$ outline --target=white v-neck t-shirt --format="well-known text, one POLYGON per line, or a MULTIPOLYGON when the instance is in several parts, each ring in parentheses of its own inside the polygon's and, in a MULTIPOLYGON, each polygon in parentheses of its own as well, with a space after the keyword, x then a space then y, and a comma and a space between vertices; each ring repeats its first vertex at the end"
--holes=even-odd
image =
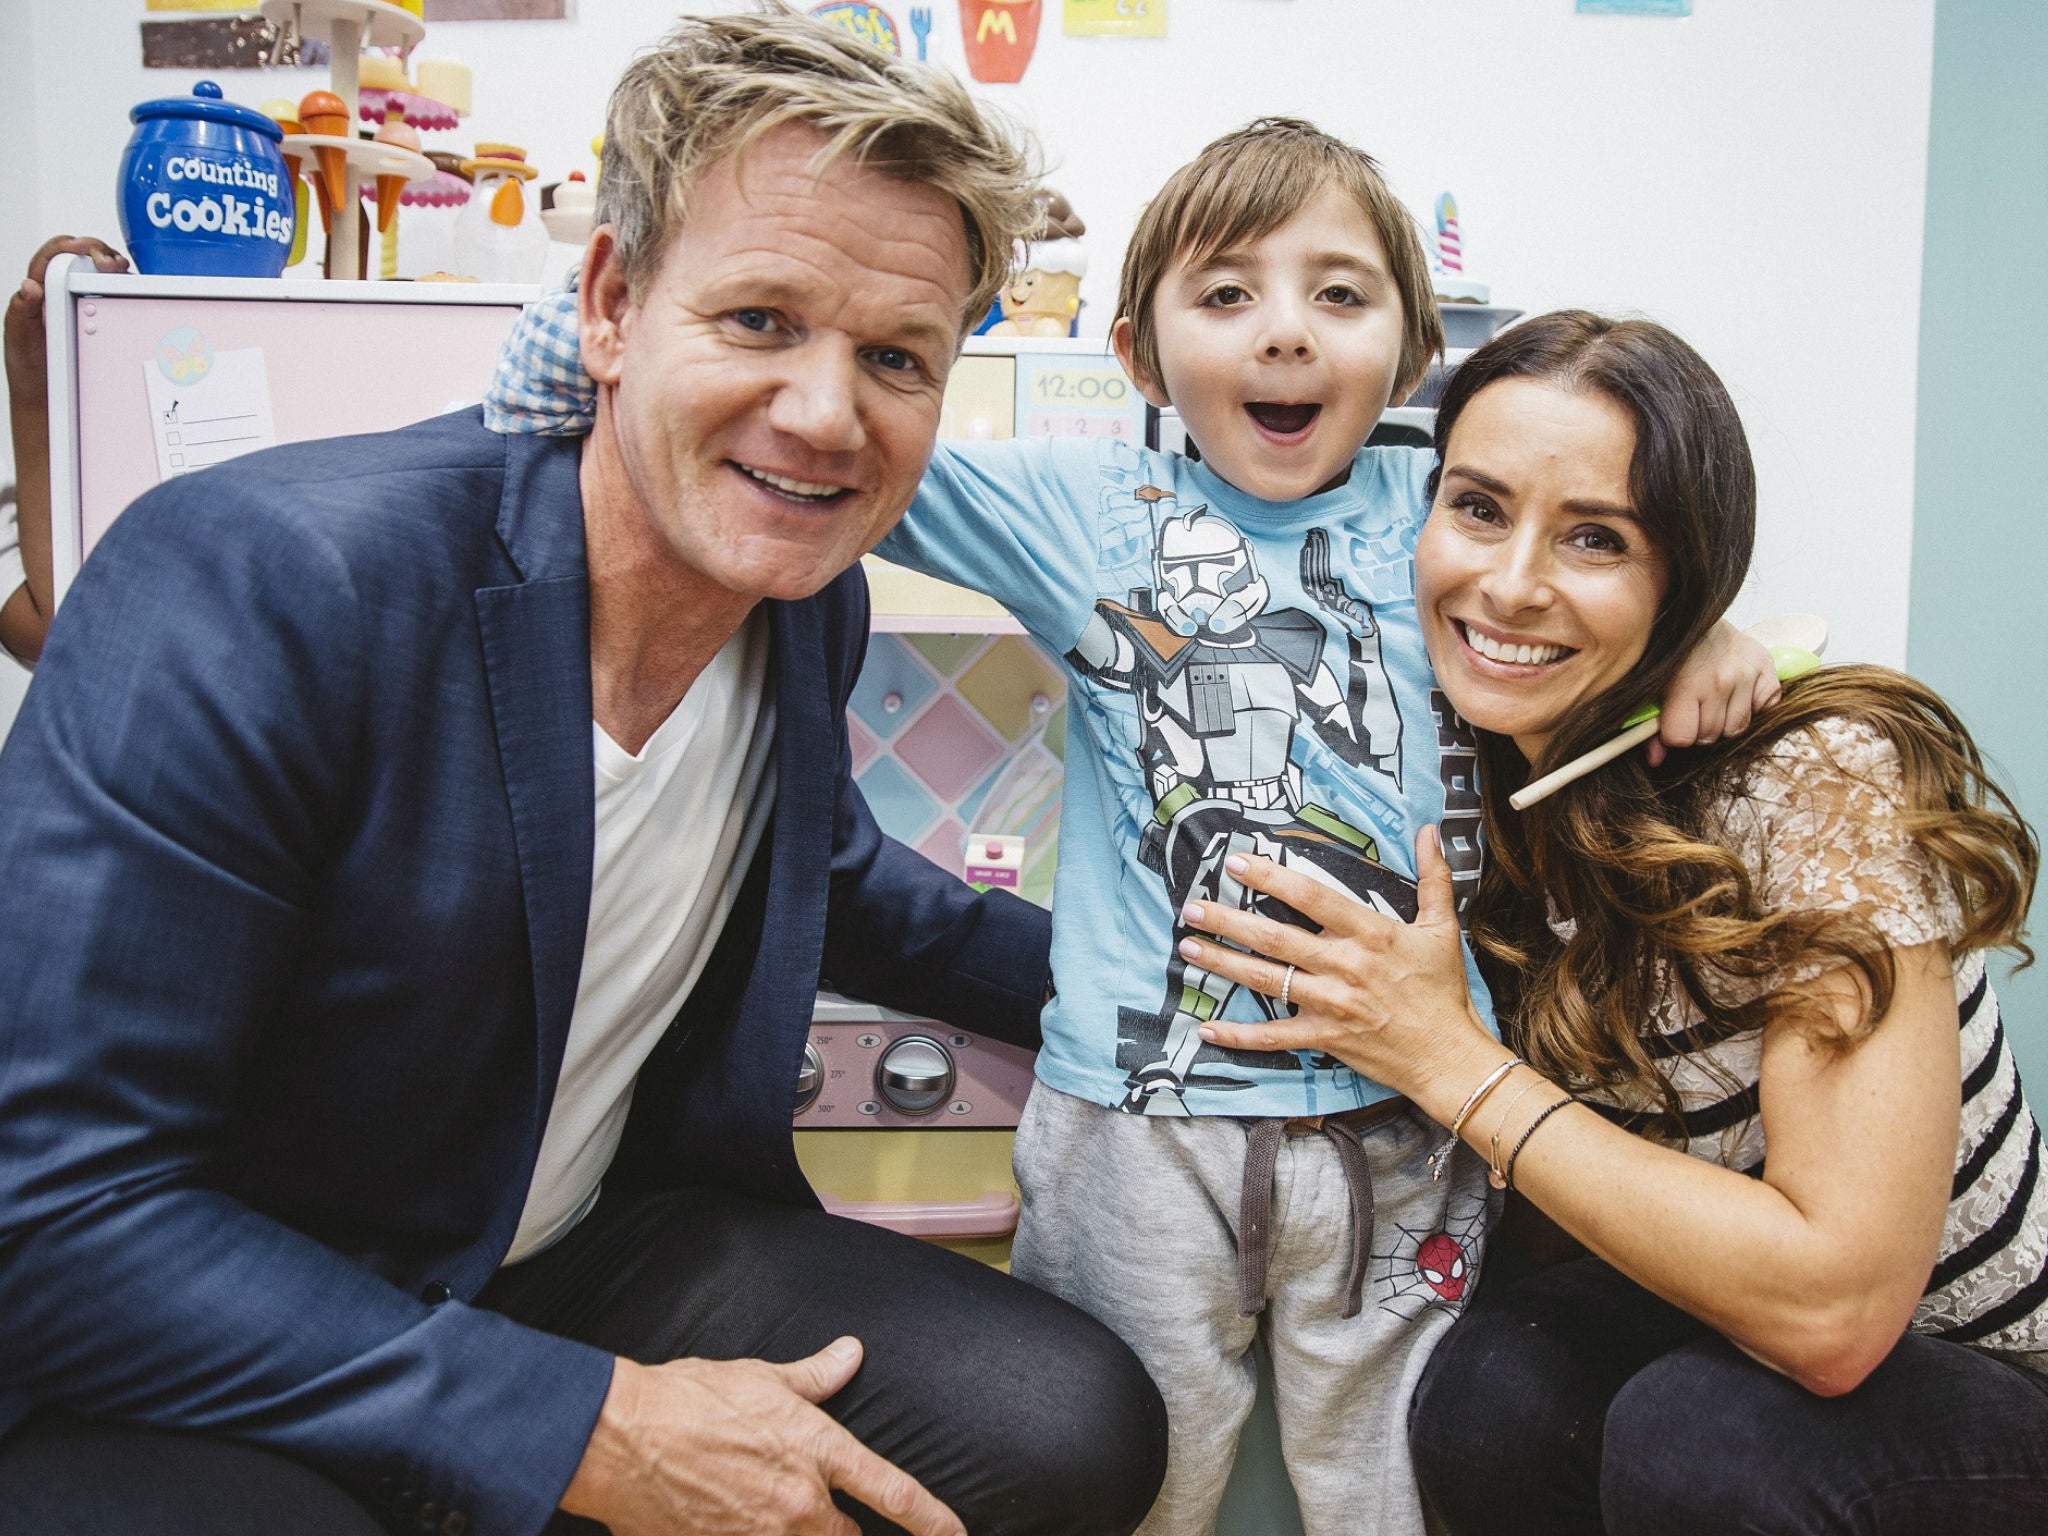
POLYGON ((765 616, 757 610, 719 651, 637 755, 625 752, 593 721, 595 820, 593 883, 582 965, 563 1063, 529 1191, 506 1263, 531 1257, 565 1234, 591 1207, 623 1133, 638 1072, 695 984, 722 930, 762 836, 774 798, 775 711, 768 671, 771 642, 765 616))

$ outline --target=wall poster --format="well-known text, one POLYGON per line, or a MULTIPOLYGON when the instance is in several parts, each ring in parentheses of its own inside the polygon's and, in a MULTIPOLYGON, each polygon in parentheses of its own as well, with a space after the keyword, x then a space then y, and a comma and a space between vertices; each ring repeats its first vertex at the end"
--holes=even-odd
POLYGON ((1167 34, 1167 0, 1064 0, 1064 33, 1076 36, 1141 36, 1162 37, 1167 34))

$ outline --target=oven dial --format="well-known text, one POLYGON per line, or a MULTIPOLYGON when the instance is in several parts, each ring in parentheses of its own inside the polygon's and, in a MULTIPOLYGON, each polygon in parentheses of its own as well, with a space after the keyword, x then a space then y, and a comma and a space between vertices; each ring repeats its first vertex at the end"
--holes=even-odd
POLYGON ((909 1115, 923 1115, 938 1109, 951 1097, 956 1079, 954 1061, 944 1046, 926 1035, 906 1035, 892 1042, 882 1053, 875 1069, 878 1092, 894 1109, 909 1115))
POLYGON ((797 1078, 795 1112, 801 1113, 810 1107, 820 1094, 825 1076, 824 1064, 815 1044, 806 1041, 797 1078))

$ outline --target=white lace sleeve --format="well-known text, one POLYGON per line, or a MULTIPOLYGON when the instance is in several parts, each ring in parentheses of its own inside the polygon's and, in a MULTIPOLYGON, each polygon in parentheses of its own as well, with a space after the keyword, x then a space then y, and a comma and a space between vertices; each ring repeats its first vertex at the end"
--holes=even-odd
POLYGON ((1963 929, 1963 914, 1950 884, 1908 837, 1902 824, 1903 784, 1896 746, 1866 723, 1827 718, 1778 742, 1724 809, 1724 821, 1734 849, 1743 858, 1769 911, 1836 911, 1857 913, 1898 949, 1958 937, 1963 929))

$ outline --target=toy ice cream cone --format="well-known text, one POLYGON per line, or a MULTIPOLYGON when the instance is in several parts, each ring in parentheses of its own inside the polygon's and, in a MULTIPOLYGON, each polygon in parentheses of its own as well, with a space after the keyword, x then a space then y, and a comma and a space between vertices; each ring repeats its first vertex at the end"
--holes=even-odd
MULTIPOLYGON (((276 122, 286 136, 303 134, 306 130, 296 117, 296 108, 287 100, 280 98, 265 102, 259 110, 276 122)), ((286 151, 284 157, 288 176, 295 180, 301 173, 301 157, 286 151)))
MULTIPOLYGON (((308 134, 343 137, 350 133, 350 115, 346 104, 334 93, 322 90, 309 93, 299 103, 299 120, 308 134)), ((320 190, 323 218, 341 205, 346 192, 346 152, 336 148, 321 146, 314 150, 320 173, 317 184, 320 190)))
MULTIPOLYGON (((308 238, 306 193, 302 180, 302 157, 288 152, 283 155, 286 171, 286 198, 292 205, 294 213, 294 236, 286 266, 296 265, 304 256, 308 238)), ((275 121, 285 136, 301 135, 305 131, 294 115, 297 110, 291 102, 280 98, 265 102, 260 110, 275 121)))
MULTIPOLYGON (((376 177, 377 225, 380 232, 389 230, 395 217, 401 193, 407 182, 405 175, 380 175, 376 177)), ((376 135, 377 142, 417 152, 420 147, 418 133, 396 119, 387 119, 376 135)))

